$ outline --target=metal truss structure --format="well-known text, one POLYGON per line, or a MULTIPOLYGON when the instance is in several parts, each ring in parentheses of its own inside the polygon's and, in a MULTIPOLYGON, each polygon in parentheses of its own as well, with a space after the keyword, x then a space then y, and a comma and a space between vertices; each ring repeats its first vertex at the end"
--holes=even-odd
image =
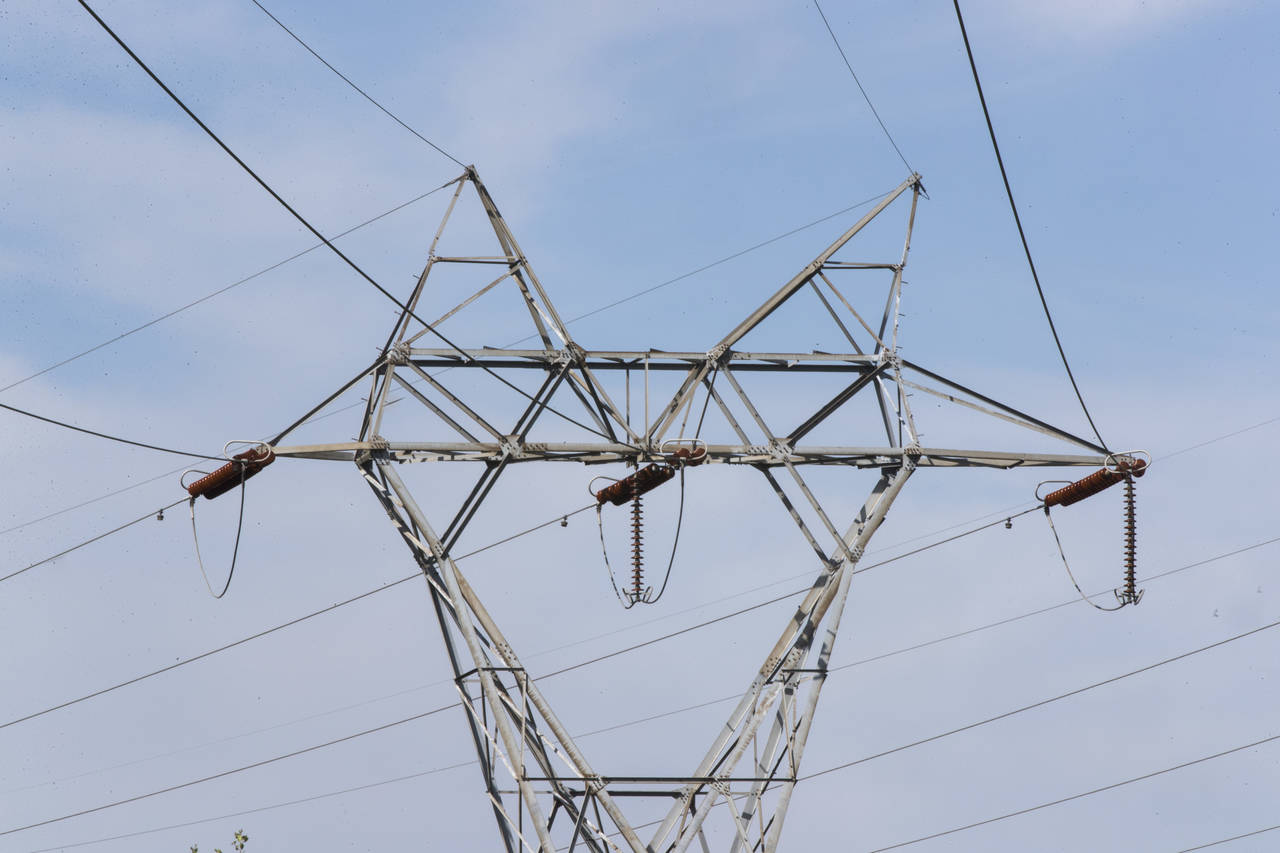
POLYGON ((353 461, 424 572, 504 850, 648 851, 777 850, 857 562, 912 473, 926 467, 1099 466, 1106 450, 908 361, 898 354, 899 304, 921 184, 918 174, 905 180, 708 350, 690 352, 587 350, 577 344, 473 168, 460 177, 423 269, 380 359, 363 375, 371 388, 357 441, 275 448, 276 455, 353 461), (597 768, 577 745, 455 560, 454 547, 508 466, 534 462, 641 465, 669 460, 671 442, 685 441, 690 412, 712 404, 715 424, 703 439, 706 463, 747 466, 759 470, 815 555, 813 583, 763 655, 752 679, 701 759, 668 776, 629 776, 597 768), (924 393, 1074 445, 1077 453, 1020 452, 923 446, 910 407, 911 392, 924 393), (754 351, 744 341, 781 308, 803 297, 848 345, 843 352, 754 351), (441 329, 469 311, 482 312, 500 292, 530 320, 537 344, 526 349, 457 347, 441 329), (441 527, 429 520, 397 471, 400 462, 471 462, 480 472, 441 527), (813 465, 872 471, 875 483, 851 521, 830 516, 807 479, 813 465), (499 248, 494 255, 437 255, 441 236, 467 188, 475 192, 499 248), (782 427, 748 386, 762 375, 831 384, 821 404, 782 427), (906 236, 896 257, 874 261, 837 260, 837 253, 888 209, 906 210, 906 236), (446 267, 485 273, 440 316, 425 322, 432 284, 446 267), (385 435, 393 392, 420 405, 426 431, 407 437, 385 435), (855 400, 884 443, 843 444, 855 400), (676 390, 668 400, 649 406, 650 375, 666 377, 676 390), (643 826, 627 816, 639 798, 662 817, 643 826), (464 377, 479 380, 482 389, 468 395, 449 387, 464 377), (643 419, 632 411, 633 384, 645 387, 643 419), (888 282, 865 308, 867 288, 850 280, 888 282), (488 412, 503 398, 512 416, 502 422, 488 412))

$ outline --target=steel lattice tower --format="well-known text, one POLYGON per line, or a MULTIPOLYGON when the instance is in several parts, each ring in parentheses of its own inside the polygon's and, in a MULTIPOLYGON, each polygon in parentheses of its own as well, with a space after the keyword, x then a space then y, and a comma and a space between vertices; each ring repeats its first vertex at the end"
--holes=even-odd
POLYGON ((279 456, 353 461, 424 573, 504 850, 664 851, 727 849, 731 853, 777 850, 857 563, 907 481, 921 467, 1102 466, 1107 450, 902 359, 898 351, 899 306, 915 215, 922 188, 918 174, 907 178, 708 350, 691 352, 586 350, 576 343, 473 167, 460 176, 426 262, 381 358, 363 376, 371 388, 356 441, 274 448, 279 456), (721 433, 705 438, 706 463, 748 466, 760 472, 815 555, 812 584, 771 644, 761 644, 760 666, 703 756, 666 776, 621 776, 591 763, 565 727, 455 559, 454 548, 508 466, 536 462, 646 465, 671 458, 663 445, 683 434, 691 410, 712 405, 721 433), (1064 441, 1085 453, 1037 453, 921 446, 909 402, 910 391, 922 392, 1064 441), (539 343, 529 348, 460 348, 438 334, 436 328, 503 291, 521 303, 539 343), (801 294, 839 329, 848 346, 844 353, 741 350, 743 339, 801 294), (429 521, 396 469, 408 462, 470 463, 482 472, 448 517, 429 521), (839 389, 811 413, 768 412, 751 397, 743 378, 762 374, 822 377, 839 389), (500 250, 486 257, 437 255, 442 235, 467 189, 477 196, 500 250), (831 518, 801 471, 815 465, 875 474, 874 484, 852 519, 831 518), (906 210, 901 254, 886 261, 843 261, 835 256, 869 224, 890 209, 906 210), (806 445, 809 434, 840 417, 856 399, 877 410, 884 443, 806 445), (447 266, 490 273, 441 317, 423 320, 430 286, 447 266), (631 374, 660 373, 679 379, 675 393, 635 423, 631 410, 631 374), (426 435, 386 435, 392 391, 420 405, 432 426, 426 435), (873 299, 874 311, 856 311, 869 289, 849 297, 848 279, 888 281, 873 299), (661 818, 642 828, 627 817, 634 803, 670 804, 661 818), (486 413, 496 395, 518 401, 519 416, 505 423, 486 413), (487 392, 464 398, 445 370, 485 380, 487 392), (531 437, 536 424, 555 433, 555 440, 531 437), (784 418, 797 424, 784 431, 777 424, 784 418), (537 378, 530 391, 519 380, 537 378))

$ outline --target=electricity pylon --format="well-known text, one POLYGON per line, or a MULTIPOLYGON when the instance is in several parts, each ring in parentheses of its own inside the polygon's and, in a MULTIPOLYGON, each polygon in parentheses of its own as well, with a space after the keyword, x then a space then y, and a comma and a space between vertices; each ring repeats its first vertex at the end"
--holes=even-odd
POLYGON ((279 456, 352 460, 424 572, 504 850, 667 851, 774 851, 779 843, 857 563, 908 479, 920 468, 1103 465, 1107 450, 991 399, 899 357, 899 304, 921 184, 917 174, 905 180, 705 352, 587 350, 576 343, 473 167, 459 177, 425 265, 379 360, 363 375, 370 387, 357 441, 274 449, 279 456), (750 466, 761 473, 816 557, 812 585, 764 654, 745 691, 701 758, 663 776, 627 776, 593 765, 565 727, 455 560, 454 547, 508 466, 538 462, 684 465, 671 448, 690 445, 685 430, 695 407, 705 416, 712 402, 712 425, 696 442, 702 463, 750 466), (1067 454, 931 447, 920 443, 910 404, 910 391, 922 392, 1064 441, 1085 453, 1067 454), (797 306, 803 296, 846 345, 841 352, 759 351, 743 347, 781 308, 797 306), (448 518, 429 520, 396 470, 400 462, 470 463, 482 472, 448 518), (802 472, 817 465, 876 474, 866 500, 850 521, 832 518, 802 472), (495 255, 437 255, 442 236, 467 188, 475 192, 497 244, 495 255), (767 410, 747 389, 761 375, 835 382, 832 395, 805 416, 767 410), (468 317, 499 316, 527 314, 535 346, 462 348, 444 333, 468 317), (908 210, 900 254, 871 261, 836 260, 837 253, 890 208, 908 210), (415 435, 392 435, 387 413, 395 392, 421 405, 415 435), (854 401, 866 401, 863 424, 883 433, 884 443, 846 444, 854 401), (628 815, 641 801, 668 806, 644 829, 628 815), (650 407, 650 375, 672 377, 675 393, 650 407), (867 306, 868 287, 848 288, 851 279, 888 281, 867 306), (644 414, 633 413, 633 381, 644 388, 644 414), (475 393, 454 390, 454 377, 475 378, 475 393), (813 443, 813 435, 834 435, 833 443, 813 443))

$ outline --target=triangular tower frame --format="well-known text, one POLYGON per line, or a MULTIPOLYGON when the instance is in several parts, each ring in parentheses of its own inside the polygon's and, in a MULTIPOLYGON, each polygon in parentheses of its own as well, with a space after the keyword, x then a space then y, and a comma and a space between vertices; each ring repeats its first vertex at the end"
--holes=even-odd
POLYGON ((921 185, 919 174, 906 179, 706 352, 586 351, 575 342, 473 167, 460 176, 423 270, 380 359, 364 374, 371 384, 358 438, 353 442, 273 448, 278 456, 353 460, 424 572, 504 850, 658 853, 719 849, 737 853, 777 849, 858 560, 907 481, 919 467, 1099 466, 1106 462, 1106 449, 975 392, 898 356, 899 304, 921 185), (712 402, 733 434, 704 442, 707 463, 748 465, 761 471, 818 558, 814 582, 767 651, 754 677, 701 760, 684 772, 666 776, 626 776, 598 771, 565 728, 457 563, 452 550, 503 472, 512 464, 530 462, 625 463, 636 466, 669 459, 662 446, 683 432, 688 413, 702 394, 704 407, 712 402), (1084 453, 1018 452, 921 446, 910 406, 910 391, 924 392, 1072 444, 1084 453), (524 348, 436 346, 437 326, 502 286, 516 289, 528 312, 539 346, 524 348), (803 290, 814 293, 849 345, 846 352, 757 352, 738 349, 744 338, 803 290), (848 380, 838 392, 785 433, 767 420, 740 380, 751 373, 837 375, 848 380), (398 462, 480 462, 484 470, 441 531, 432 525, 397 472, 398 462), (844 526, 829 516, 800 470, 815 465, 877 470, 880 475, 853 520, 844 526), (498 256, 437 256, 442 234, 467 187, 476 192, 501 251, 498 256), (430 324, 418 317, 432 272, 447 263, 494 267, 497 277, 430 324), (482 371, 525 399, 514 424, 496 424, 438 378, 444 369, 482 371), (601 376, 616 372, 674 371, 682 378, 671 399, 634 425, 628 395, 620 408, 601 376), (890 261, 839 261, 835 254, 901 198, 909 205, 901 254, 890 261), (858 398, 874 397, 887 442, 876 445, 807 445, 804 440, 858 398), (431 413, 450 440, 395 440, 381 435, 393 389, 407 393, 431 413), (880 316, 859 314, 836 282, 839 277, 878 272, 889 279, 880 316), (636 797, 672 803, 655 826, 634 826, 622 804, 636 797), (549 414, 574 430, 564 441, 532 441, 529 432, 549 414), (543 379, 529 392, 506 376, 531 372, 543 379), (572 401, 570 412, 553 407, 556 400, 572 401))

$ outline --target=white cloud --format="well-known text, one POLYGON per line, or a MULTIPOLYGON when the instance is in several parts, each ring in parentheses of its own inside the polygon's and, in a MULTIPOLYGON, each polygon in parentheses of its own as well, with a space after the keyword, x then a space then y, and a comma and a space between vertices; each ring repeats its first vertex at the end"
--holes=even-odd
MULTIPOLYGON (((995 9, 989 9, 985 14, 1007 18, 1015 27, 1027 29, 1039 39, 1054 42, 1067 39, 1077 42, 1101 40, 1100 47, 1113 47, 1118 43, 1142 41, 1190 18, 1223 12, 1233 4, 1216 0, 1055 0, 1051 2, 1017 2, 1013 0, 997 0, 995 9)), ((973 18, 981 14, 976 7, 973 18)))

